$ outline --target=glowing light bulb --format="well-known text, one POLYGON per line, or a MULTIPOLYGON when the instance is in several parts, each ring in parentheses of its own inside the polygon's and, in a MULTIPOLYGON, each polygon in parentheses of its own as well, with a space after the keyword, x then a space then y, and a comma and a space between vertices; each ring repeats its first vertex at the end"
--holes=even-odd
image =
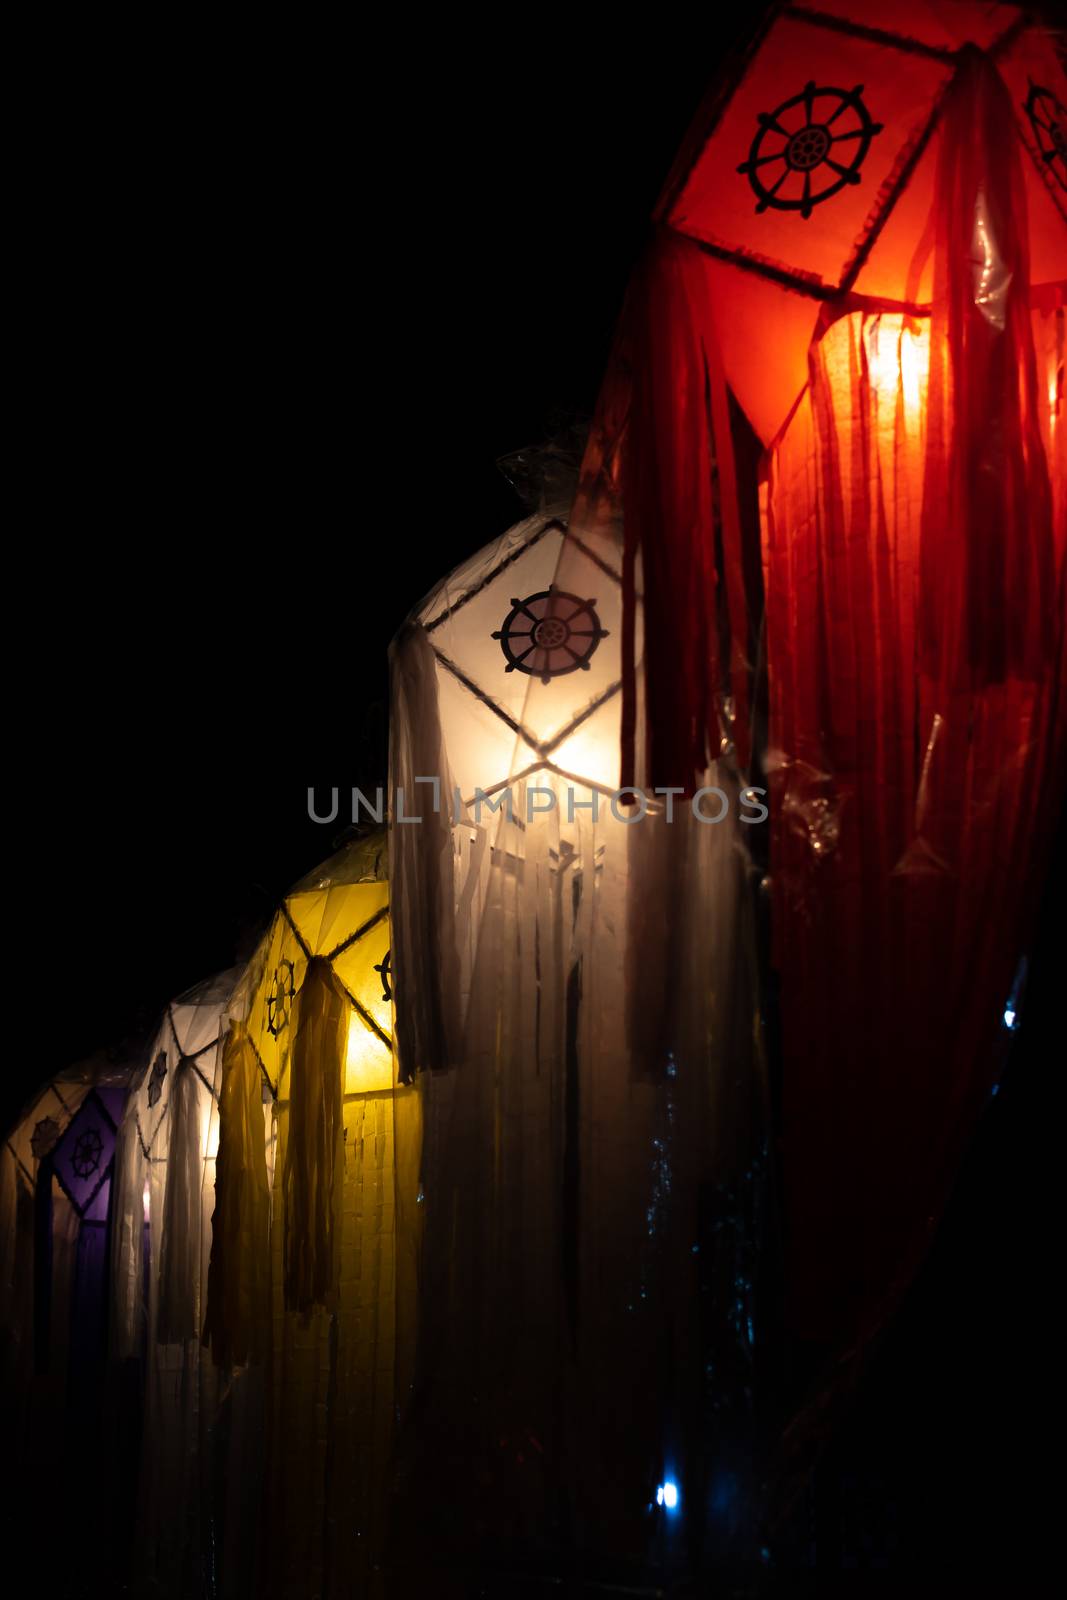
POLYGON ((927 380, 929 367, 929 333, 914 333, 906 326, 902 331, 900 343, 900 360, 901 382, 906 412, 911 416, 917 415, 920 407, 922 392, 927 380))
POLYGON ((906 416, 912 420, 918 418, 929 367, 929 330, 918 329, 901 317, 885 315, 879 318, 870 331, 867 344, 868 368, 871 383, 882 401, 891 405, 895 403, 899 392, 903 399, 906 416))
POLYGON ((678 1508, 680 1496, 677 1484, 670 1479, 657 1487, 656 1496, 656 1503, 669 1511, 673 1511, 678 1508))

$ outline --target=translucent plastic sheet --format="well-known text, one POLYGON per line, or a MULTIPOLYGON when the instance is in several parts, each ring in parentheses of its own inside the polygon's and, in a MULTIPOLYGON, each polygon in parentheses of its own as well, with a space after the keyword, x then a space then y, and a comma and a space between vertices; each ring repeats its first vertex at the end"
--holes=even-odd
MULTIPOLYGON (((601 1575, 669 1563, 677 1527, 662 1500, 665 1480, 713 1511, 703 1531, 707 1553, 741 1548, 740 1510, 753 1496, 755 1421, 751 1404, 757 1296, 755 1265, 766 1194, 763 1079, 751 914, 751 881, 735 773, 726 759, 704 775, 721 790, 729 821, 699 823, 686 806, 640 820, 610 799, 619 781, 621 594, 619 527, 598 494, 587 492, 581 524, 568 526, 548 508, 472 558, 424 602, 394 647, 393 776, 419 771, 413 753, 428 743, 409 711, 418 703, 439 730, 460 813, 451 825, 453 904, 447 960, 458 964, 463 1033, 458 1060, 418 1078, 424 1106, 422 1284, 414 1388, 400 1443, 390 1570, 480 1559, 558 1571, 579 1549, 601 1575), (570 657, 555 643, 569 626, 570 657)), ((420 859, 400 842, 392 849, 398 901, 418 900, 420 859)), ((429 787, 420 811, 432 827, 429 787)))
POLYGON ((933 203, 934 298, 928 333, 927 433, 920 554, 919 644, 923 671, 949 689, 982 688, 1010 677, 1028 680, 1043 677, 1054 651, 1056 576, 1049 467, 1040 423, 1048 421, 1050 373, 1037 373, 1030 305, 1030 243, 1022 164, 1027 158, 1019 142, 1001 135, 1012 114, 1011 93, 991 62, 975 50, 963 59, 943 105, 933 203))
POLYGON ((442 734, 437 700, 435 661, 426 634, 418 627, 403 631, 391 649, 393 715, 391 739, 391 777, 396 791, 403 791, 408 815, 422 820, 398 827, 393 842, 394 880, 392 922, 395 947, 394 979, 397 995, 397 1041, 403 1076, 410 1081, 414 1070, 404 1064, 419 1061, 432 1070, 450 1064, 459 1052, 460 1018, 459 970, 452 923, 454 900, 454 862, 448 807, 440 799, 451 794, 454 782, 442 734), (437 809, 432 792, 416 780, 428 776, 437 779, 437 809))
POLYGON ((224 1044, 219 1105, 220 1130, 204 1342, 210 1346, 215 1364, 223 1369, 262 1362, 266 1355, 270 1292, 269 1259, 270 1195, 264 1135, 263 1082, 255 1053, 242 1023, 230 1023, 224 1044))
POLYGON ((285 1225, 283 1290, 286 1309, 307 1314, 315 1305, 334 1310, 339 1286, 343 1141, 341 1101, 348 1029, 348 1009, 345 996, 327 960, 313 956, 294 1004, 289 1135, 282 1175, 285 1225))

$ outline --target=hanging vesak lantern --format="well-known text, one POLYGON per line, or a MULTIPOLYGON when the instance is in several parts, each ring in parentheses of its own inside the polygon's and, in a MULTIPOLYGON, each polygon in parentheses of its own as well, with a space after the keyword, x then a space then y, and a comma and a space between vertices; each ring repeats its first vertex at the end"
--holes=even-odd
POLYGON ((735 75, 712 93, 680 155, 658 211, 655 237, 633 283, 600 413, 616 422, 604 449, 625 495, 627 570, 623 633, 633 639, 643 596, 644 666, 624 673, 623 778, 692 787, 722 736, 765 765, 770 793, 774 962, 781 975, 786 1229, 792 1326, 815 1341, 853 1341, 875 1327, 916 1266, 966 1135, 998 1069, 1003 1009, 1021 956, 1065 783, 1065 557, 1064 310, 1067 275, 1066 86, 1051 40, 1015 6, 903 2, 886 8, 834 0, 777 9, 735 75), (758 492, 735 447, 740 410, 766 446, 759 486, 762 563, 751 535, 758 492))
MULTIPOLYGON (((36 1486, 53 1478, 58 1465, 79 1459, 87 1444, 104 1473, 115 1469, 101 1404, 106 1351, 108 1282, 107 1267, 112 1235, 116 1139, 130 1076, 128 1065, 97 1058, 57 1074, 26 1108, 0 1147, 0 1403, 6 1444, 17 1466, 7 1507, 27 1537, 45 1536, 55 1509, 50 1500, 44 1510, 36 1486)), ((80 1483, 67 1519, 75 1534, 88 1540, 100 1508, 95 1483, 80 1483)), ((106 1551, 95 1563, 94 1572, 104 1574, 115 1551, 106 1551)))
POLYGON ((258 1557, 257 1592, 291 1595, 339 1582, 367 1582, 380 1540, 398 1379, 412 1327, 413 1267, 397 1240, 398 1213, 412 1226, 419 1130, 417 1097, 397 1084, 392 1041, 388 885, 384 832, 355 841, 307 877, 285 898, 230 1007, 219 1158, 226 1167, 218 1198, 207 1336, 222 1363, 266 1360, 265 1507, 273 1535, 258 1557), (273 1132, 262 1170, 272 1187, 269 1251, 267 1327, 248 1317, 249 1302, 262 1297, 264 1280, 250 1274, 261 1243, 240 1230, 256 1142, 245 1130, 265 1100, 273 1132))
POLYGON ((742 1392, 753 1357, 753 1270, 762 1174, 762 1082, 753 985, 740 785, 729 759, 707 763, 700 819, 679 796, 619 794, 624 579, 620 524, 608 477, 590 468, 578 506, 549 504, 454 570, 411 615, 392 647, 391 856, 394 967, 401 1069, 424 1098, 423 1207, 425 1222, 416 1379, 399 1455, 395 1565, 447 1566, 451 1560, 562 1561, 577 1543, 596 1570, 639 1569, 660 1533, 675 1537, 686 1511, 719 1492, 721 1538, 745 1488, 748 1411, 742 1392), (666 1481, 686 1484, 666 1512, 655 1491, 666 1481), (698 1420, 722 1405, 714 1447, 698 1420), (627 931, 641 929, 628 966, 627 931))
MULTIPOLYGON (((148 1053, 140 1081, 130 1096, 118 1137, 113 1231, 111 1349, 117 1361, 138 1361, 143 1378, 144 1398, 134 1557, 138 1580, 157 1594, 179 1596, 202 1587, 220 1562, 219 1527, 226 1526, 232 1543, 236 1537, 241 1485, 248 1480, 236 1461, 220 1459, 219 1373, 202 1351, 219 1137, 219 1101, 228 1010, 239 973, 235 969, 198 985, 169 1004, 148 1053), (217 1505, 213 1498, 227 1482, 231 1486, 217 1505)), ((226 1395, 227 1414, 255 1412, 259 1396, 239 1382, 226 1395)), ((248 1534, 251 1506, 244 1500, 244 1526, 248 1534)))
POLYGON ((227 1009, 239 973, 230 971, 196 986, 169 1005, 148 1054, 140 1082, 128 1102, 119 1138, 112 1340, 119 1358, 139 1354, 146 1346, 189 1347, 195 1364, 202 1329, 218 1135, 218 1100, 222 1039, 227 1009))

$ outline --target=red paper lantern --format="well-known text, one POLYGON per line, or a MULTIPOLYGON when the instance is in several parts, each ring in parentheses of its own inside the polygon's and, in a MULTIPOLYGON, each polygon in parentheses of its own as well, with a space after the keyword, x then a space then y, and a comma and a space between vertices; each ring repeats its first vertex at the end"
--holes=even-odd
POLYGON ((1063 387, 1067 244, 1067 84, 1049 37, 1014 6, 901 2, 878 13, 856 0, 778 9, 736 76, 707 100, 658 207, 656 233, 632 284, 585 468, 584 515, 605 486, 624 495, 628 636, 640 588, 644 605, 643 683, 624 641, 623 781, 697 786, 710 756, 732 741, 743 772, 755 755, 765 764, 772 801, 773 962, 781 976, 784 1174, 790 1309, 796 1330, 817 1340, 853 1340, 877 1324, 914 1268, 1003 1051, 1003 1022, 1065 786, 1067 467, 1063 387), (761 564, 745 538, 757 496, 732 445, 739 406, 765 448, 759 479, 761 564))

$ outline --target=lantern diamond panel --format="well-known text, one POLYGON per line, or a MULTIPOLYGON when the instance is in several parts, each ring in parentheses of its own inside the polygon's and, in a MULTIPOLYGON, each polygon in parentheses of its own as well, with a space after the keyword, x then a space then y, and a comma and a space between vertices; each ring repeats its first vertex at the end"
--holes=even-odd
POLYGON ((666 215, 671 227, 712 247, 721 256, 820 291, 842 286, 856 263, 858 244, 876 233, 896 200, 900 177, 927 135, 932 111, 952 71, 946 62, 836 31, 796 12, 776 23, 684 179, 666 215), (802 225, 816 213, 821 221, 818 229, 802 225))
POLYGON ((267 1031, 276 1039, 288 1025, 292 1001, 295 993, 293 963, 286 959, 282 959, 275 970, 271 989, 267 999, 267 1031))
POLYGON ((619 553, 609 541, 597 552, 574 537, 560 519, 540 516, 520 524, 458 568, 421 607, 418 614, 438 663, 438 690, 441 713, 451 730, 449 757, 454 781, 466 803, 480 790, 491 794, 509 781, 549 763, 588 784, 609 786, 617 780, 622 599, 619 553))
POLYGON ((862 84, 847 92, 809 82, 801 93, 782 103, 774 112, 762 114, 747 160, 737 168, 748 176, 757 198, 756 210, 798 210, 803 218, 811 217, 814 207, 834 197, 845 184, 857 184, 874 135, 883 131, 883 124, 873 122, 862 99, 862 84), (835 155, 834 145, 843 146, 835 155))
POLYGON ((511 599, 512 608, 500 629, 492 635, 499 640, 507 662, 506 671, 516 670, 538 677, 546 684, 554 677, 580 669, 589 670, 591 657, 607 631, 601 627, 593 599, 585 600, 551 585, 548 590, 520 599, 511 599))
POLYGON ((43 1159, 55 1145, 59 1137, 61 1127, 53 1116, 47 1116, 37 1121, 30 1142, 33 1155, 38 1160, 43 1159))
POLYGON ((1062 276, 1062 265, 1056 270, 1057 257, 1041 249, 1048 226, 1036 197, 1042 195, 1052 202, 1060 218, 1067 224, 1067 74, 1048 37, 1037 30, 1026 30, 998 66, 1011 94, 1019 135, 1028 152, 1028 204, 1036 237, 1031 270, 1032 280, 1038 282, 1062 276))
POLYGON ((1067 191, 1067 111, 1053 90, 1032 84, 1024 107, 1032 128, 1040 161, 1044 163, 1060 187, 1067 191))
POLYGON ((108 1176, 115 1146, 116 1132, 115 1123, 96 1091, 90 1091, 53 1152, 52 1159, 53 1172, 80 1215, 85 1215, 108 1176))

